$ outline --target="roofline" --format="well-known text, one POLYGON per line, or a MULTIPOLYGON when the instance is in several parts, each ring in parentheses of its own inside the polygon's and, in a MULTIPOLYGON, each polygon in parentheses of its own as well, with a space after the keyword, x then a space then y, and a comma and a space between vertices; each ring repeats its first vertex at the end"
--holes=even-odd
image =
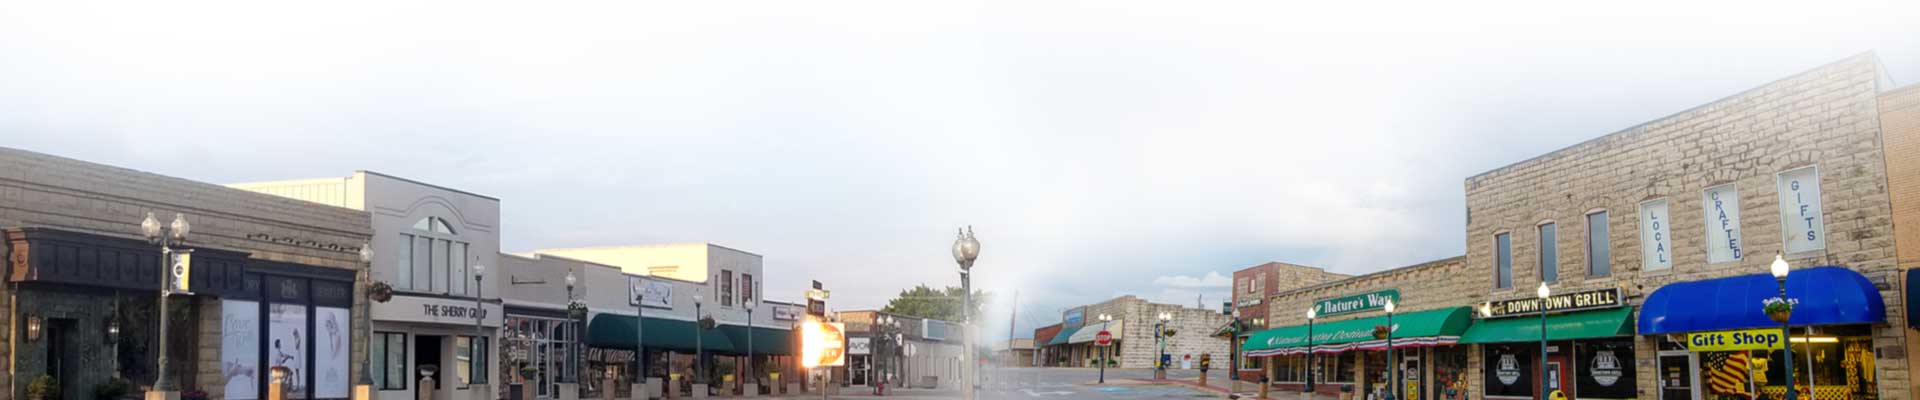
POLYGON ((1308 265, 1276 260, 1272 260, 1264 262, 1232 271, 1237 272, 1250 270, 1273 264, 1318 270, 1323 273, 1342 276, 1354 276, 1348 274, 1330 271, 1325 267, 1321 267, 1308 265))
POLYGON ((354 172, 369 174, 402 181, 449 191, 491 200, 495 202, 500 202, 499 198, 475 193, 468 191, 429 183, 370 170, 357 170, 354 172))
POLYGON ((1405 266, 1397 267, 1362 275, 1352 276, 1346 279, 1337 280, 1275 293, 1266 296, 1267 299, 1303 292, 1320 289, 1358 280, 1424 268, 1428 268, 1443 265, 1457 260, 1464 264, 1466 255, 1461 255, 1418 263, 1405 266))
MULTIPOLYGON (((1469 182, 1485 176, 1589 144, 1604 139, 1636 130, 1654 123, 1669 119, 1742 96, 1782 82, 1802 77, 1817 71, 1852 61, 1862 57, 1878 60, 1877 54, 1870 50, 1865 52, 1855 54, 1780 78, 1725 96, 1673 113, 1639 123, 1623 129, 1608 133, 1528 158, 1470 176, 1462 182, 1469 182)), ((1876 61, 1875 70, 1881 69, 1876 61)))
POLYGON ((592 246, 570 247, 551 248, 534 250, 529 253, 540 253, 550 251, 591 250, 600 250, 630 248, 649 247, 690 246, 697 246, 702 245, 710 247, 715 247, 763 258, 766 256, 756 253, 738 249, 706 241, 692 241, 690 242, 677 242, 646 244, 621 244, 592 246))

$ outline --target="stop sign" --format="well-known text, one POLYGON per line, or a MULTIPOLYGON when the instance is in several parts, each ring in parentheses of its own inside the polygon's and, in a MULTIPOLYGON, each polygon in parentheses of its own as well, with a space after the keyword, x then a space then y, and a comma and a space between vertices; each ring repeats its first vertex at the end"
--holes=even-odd
POLYGON ((1096 345, 1101 346, 1107 346, 1111 345, 1112 340, 1112 336, 1110 332, 1104 330, 1099 332, 1095 335, 1095 339, 1096 345))

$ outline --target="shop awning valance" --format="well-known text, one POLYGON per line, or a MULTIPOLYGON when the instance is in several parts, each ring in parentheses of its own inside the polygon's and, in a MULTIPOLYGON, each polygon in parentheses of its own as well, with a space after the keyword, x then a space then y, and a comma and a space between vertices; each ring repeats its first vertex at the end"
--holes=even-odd
POLYGON ((1071 337, 1086 326, 1078 326, 1076 327, 1068 327, 1063 329, 1049 342, 1045 345, 1061 345, 1068 344, 1071 337))
MULTIPOLYGON (((1467 306, 1414 312, 1400 313, 1393 315, 1394 333, 1394 347, 1417 347, 1454 344, 1472 322, 1472 311, 1467 306)), ((1385 316, 1315 323, 1313 327, 1312 350, 1317 353, 1335 353, 1350 350, 1385 350, 1387 341, 1373 338, 1374 328, 1388 323, 1385 316)), ((1242 349, 1250 358, 1305 353, 1308 345, 1306 324, 1257 331, 1249 336, 1242 349)))
MULTIPOLYGON (((592 317, 587 328, 586 342, 589 346, 618 349, 635 349, 636 317, 612 314, 600 314, 592 317)), ((644 345, 649 348, 692 352, 696 347, 696 322, 651 318, 645 318, 644 345)), ((731 352, 735 350, 731 339, 717 328, 699 333, 698 344, 708 351, 731 352)))
MULTIPOLYGON (((1658 334, 1772 327, 1780 326, 1763 314, 1764 300, 1777 297, 1778 287, 1775 279, 1769 274, 1755 274, 1716 279, 1668 284, 1651 293, 1643 305, 1638 320, 1639 334, 1658 334)), ((1788 297, 1798 301, 1790 320, 1791 325, 1816 325, 1877 323, 1885 320, 1884 302, 1878 289, 1863 275, 1843 267, 1824 266, 1791 271, 1786 287, 1788 297)))
MULTIPOLYGON (((1632 336, 1634 332, 1631 320, 1632 308, 1627 307, 1584 311, 1548 315, 1546 321, 1548 340, 1565 340, 1623 336, 1632 336)), ((1474 322, 1459 339, 1460 344, 1516 342, 1538 342, 1541 338, 1541 322, 1537 315, 1532 317, 1517 317, 1479 320, 1474 322)))
POLYGON ((716 328, 732 340, 734 351, 740 354, 745 354, 748 350, 749 337, 747 329, 752 329, 751 342, 754 355, 791 355, 792 339, 790 330, 785 330, 760 327, 749 328, 745 326, 725 325, 716 328))
POLYGON ((1075 332, 1067 341, 1068 344, 1075 344, 1092 342, 1100 331, 1105 330, 1109 332, 1115 340, 1119 340, 1123 335, 1124 321, 1112 321, 1100 323, 1090 324, 1075 332))

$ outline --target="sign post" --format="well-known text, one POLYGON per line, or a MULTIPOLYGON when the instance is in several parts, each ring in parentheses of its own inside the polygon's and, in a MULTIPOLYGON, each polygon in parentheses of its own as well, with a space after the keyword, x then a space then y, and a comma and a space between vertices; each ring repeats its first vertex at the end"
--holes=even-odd
POLYGON ((1110 332, 1105 330, 1100 330, 1095 337, 1095 345, 1102 348, 1102 358, 1100 362, 1100 369, 1099 382, 1104 384, 1104 373, 1108 363, 1109 352, 1112 341, 1112 336, 1110 332))

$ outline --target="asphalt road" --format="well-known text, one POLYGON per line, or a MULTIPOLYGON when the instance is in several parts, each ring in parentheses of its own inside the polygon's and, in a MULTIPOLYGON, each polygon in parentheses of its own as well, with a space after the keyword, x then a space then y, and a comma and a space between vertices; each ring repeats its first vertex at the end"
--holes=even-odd
MULTIPOLYGON (((1064 399, 1178 399, 1223 398, 1224 396, 1180 384, 1147 382, 1153 375, 1151 369, 1107 369, 1105 384, 1099 382, 1100 370, 1084 368, 1012 368, 990 367, 982 371, 983 383, 977 398, 993 400, 1064 399)), ((828 399, 884 398, 893 400, 956 399, 960 397, 958 389, 950 385, 935 390, 919 389, 898 389, 883 397, 873 396, 868 388, 846 388, 828 399)), ((1198 376, 1198 371, 1170 370, 1169 378, 1192 380, 1198 376)), ((781 399, 819 399, 819 395, 779 397, 781 399)), ((1221 379, 1225 376, 1218 370, 1211 374, 1211 379, 1221 379)))

